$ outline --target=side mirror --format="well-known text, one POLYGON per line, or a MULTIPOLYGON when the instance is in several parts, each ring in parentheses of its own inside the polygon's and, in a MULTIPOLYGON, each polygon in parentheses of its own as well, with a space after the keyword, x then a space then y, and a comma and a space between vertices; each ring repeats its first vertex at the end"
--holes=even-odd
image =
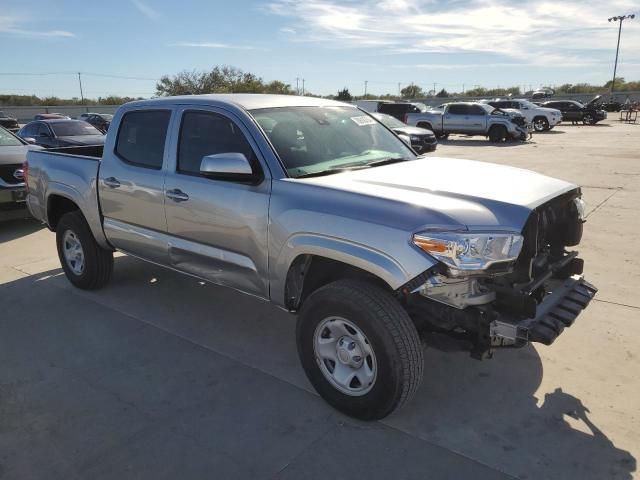
POLYGON ((36 144, 36 142, 35 138, 31 137, 23 137, 23 140, 30 144, 36 144))
POLYGON ((209 155, 202 158, 200 169, 200 174, 208 178, 241 182, 256 184, 262 180, 262 175, 254 173, 251 165, 245 154, 238 152, 229 152, 209 155))

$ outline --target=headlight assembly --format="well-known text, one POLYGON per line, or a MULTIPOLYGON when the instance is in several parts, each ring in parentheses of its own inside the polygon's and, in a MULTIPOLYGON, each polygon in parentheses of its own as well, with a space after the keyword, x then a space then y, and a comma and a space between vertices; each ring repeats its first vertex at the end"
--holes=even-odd
POLYGON ((517 258, 522 248, 523 238, 520 234, 497 232, 485 232, 481 233, 467 232, 454 233, 446 232, 424 232, 413 235, 413 244, 443 263, 447 266, 449 276, 456 277, 487 273, 495 270, 491 267, 502 267, 498 271, 508 271, 517 258))

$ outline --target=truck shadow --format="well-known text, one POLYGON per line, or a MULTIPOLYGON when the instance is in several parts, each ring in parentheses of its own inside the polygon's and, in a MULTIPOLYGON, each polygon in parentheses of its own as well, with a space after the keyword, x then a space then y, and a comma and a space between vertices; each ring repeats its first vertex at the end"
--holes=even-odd
POLYGON ((44 226, 31 217, 26 211, 24 218, 6 219, 0 219, 0 244, 21 238, 44 228, 44 226))
MULTIPOLYGON (((636 459, 628 452, 617 447, 591 418, 587 403, 569 391, 559 380, 548 387, 543 385, 543 364, 537 350, 530 346, 517 350, 497 351, 493 360, 480 362, 473 360, 446 337, 434 335, 426 337, 424 381, 414 400, 383 423, 431 443, 461 454, 498 470, 523 479, 561 478, 570 479, 631 479, 636 469, 636 459)), ((108 329, 109 322, 134 324, 140 321, 302 388, 312 391, 298 363, 295 342, 295 318, 263 301, 224 288, 211 285, 127 256, 116 257, 113 282, 99 292, 86 292, 73 289, 58 269, 0 285, 0 297, 16 303, 22 298, 38 295, 35 285, 53 302, 63 304, 85 300, 104 306, 104 318, 79 318, 74 321, 50 316, 42 321, 41 332, 35 331, 22 338, 11 335, 15 359, 9 359, 9 364, 20 365, 20 355, 30 355, 32 343, 46 345, 48 350, 55 351, 54 343, 67 344, 69 338, 76 341, 66 360, 57 358, 50 361, 63 365, 67 361, 85 368, 89 366, 82 356, 93 357, 96 345, 84 345, 78 340, 98 337, 97 333, 79 335, 73 329, 90 330, 94 321, 102 342, 102 363, 119 362, 117 348, 120 333, 108 329), (65 327, 51 327, 57 322, 63 322, 65 327)), ((158 377, 158 383, 147 387, 158 395, 170 394, 170 385, 163 384, 163 377, 158 377)), ((566 366, 564 375, 589 375, 586 371, 574 372, 566 366)), ((31 309, 27 299, 18 308, 24 312, 31 309)), ((48 305, 53 313, 57 305, 48 305)))

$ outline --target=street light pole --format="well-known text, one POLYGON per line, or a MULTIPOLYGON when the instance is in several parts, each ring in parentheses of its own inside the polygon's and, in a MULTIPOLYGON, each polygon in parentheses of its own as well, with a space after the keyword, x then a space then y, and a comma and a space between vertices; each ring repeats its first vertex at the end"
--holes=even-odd
POLYGON ((609 22, 615 21, 619 21, 619 31, 618 35, 616 53, 614 65, 614 69, 611 87, 611 95, 613 95, 614 91, 616 75, 619 50, 621 34, 622 22, 626 19, 631 19, 635 18, 635 14, 629 14, 631 15, 616 16, 608 18, 609 22))

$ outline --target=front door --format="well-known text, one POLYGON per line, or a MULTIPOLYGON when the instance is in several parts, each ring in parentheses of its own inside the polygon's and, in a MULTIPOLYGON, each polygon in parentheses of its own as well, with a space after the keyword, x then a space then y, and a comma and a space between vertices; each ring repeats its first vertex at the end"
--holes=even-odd
POLYGON ((216 109, 185 108, 181 112, 181 120, 177 145, 172 146, 172 161, 168 169, 165 185, 165 207, 169 237, 169 256, 171 265, 177 269, 220 284, 262 297, 268 297, 268 266, 267 262, 268 214, 270 183, 268 178, 257 184, 240 183, 231 178, 223 180, 208 178, 200 174, 200 167, 203 157, 208 155, 241 152, 250 160, 256 173, 260 171, 264 174, 268 172, 260 163, 255 143, 239 121, 216 109))
POLYGON ((115 146, 109 143, 105 147, 99 173, 99 195, 104 221, 105 234, 113 246, 121 250, 163 265, 168 264, 166 225, 163 186, 164 182, 165 146, 171 110, 156 110, 142 109, 125 113, 119 125, 115 146))

